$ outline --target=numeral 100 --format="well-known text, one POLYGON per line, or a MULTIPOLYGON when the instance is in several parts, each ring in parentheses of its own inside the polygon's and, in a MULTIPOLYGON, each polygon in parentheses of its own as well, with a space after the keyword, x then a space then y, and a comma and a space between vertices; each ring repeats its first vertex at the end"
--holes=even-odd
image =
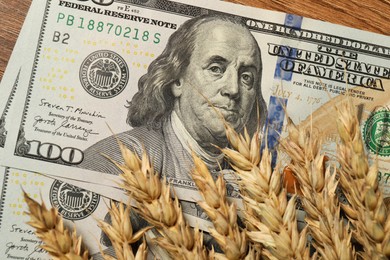
POLYGON ((39 141, 34 140, 26 142, 31 146, 27 154, 31 156, 42 158, 46 160, 50 160, 51 161, 60 159, 65 162, 71 164, 78 164, 82 162, 84 156, 82 151, 76 148, 70 147, 66 147, 62 149, 61 147, 55 144, 51 143, 42 143, 39 141))

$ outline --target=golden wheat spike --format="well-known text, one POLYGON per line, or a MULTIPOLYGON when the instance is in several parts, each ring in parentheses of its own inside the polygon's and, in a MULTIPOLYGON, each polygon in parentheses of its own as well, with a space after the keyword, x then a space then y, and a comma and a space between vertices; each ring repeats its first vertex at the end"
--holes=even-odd
POLYGON ((140 158, 121 143, 118 140, 124 160, 124 164, 119 164, 114 162, 122 172, 121 176, 123 181, 121 187, 127 191, 130 197, 136 201, 138 206, 137 212, 146 220, 155 227, 163 235, 155 241, 170 254, 173 258, 184 259, 208 259, 208 251, 203 245, 203 237, 198 229, 192 229, 188 224, 184 218, 178 198, 176 196, 172 199, 170 192, 170 185, 166 183, 166 178, 160 179, 160 175, 154 169, 145 151, 140 158))
MULTIPOLYGON (((118 203, 118 204, 111 200, 111 206, 109 212, 111 219, 111 225, 101 220, 98 220, 98 225, 102 230, 108 237, 112 243, 116 256, 118 260, 137 259, 141 259, 145 260, 147 256, 147 248, 145 240, 138 249, 135 256, 130 245, 141 239, 145 232, 149 230, 152 227, 147 227, 141 230, 134 234, 132 226, 130 219, 130 206, 126 206, 122 203, 118 203)), ((107 259, 111 257, 105 255, 101 252, 103 256, 107 259)))
POLYGON ((365 259, 386 259, 390 258, 390 218, 389 213, 385 205, 383 193, 379 187, 377 178, 378 170, 376 162, 371 167, 368 163, 368 158, 365 153, 356 110, 351 100, 347 99, 336 108, 338 117, 337 126, 341 139, 340 145, 338 145, 340 169, 340 183, 344 193, 350 204, 349 206, 343 206, 355 230, 354 237, 363 247, 364 251, 358 254, 365 259))
POLYGON ((71 233, 63 224, 63 220, 55 208, 48 209, 44 203, 40 204, 28 196, 28 195, 24 190, 23 192, 24 198, 28 206, 30 212, 26 212, 31 218, 28 224, 36 229, 36 236, 41 239, 43 243, 42 248, 46 250, 54 259, 74 260, 75 259, 85 260, 89 259, 89 255, 88 250, 83 248, 82 243, 82 238, 77 236, 75 228, 71 233))
POLYGON ((245 231, 241 231, 237 223, 237 208, 235 204, 228 204, 226 196, 226 184, 221 174, 215 182, 204 162, 197 156, 193 152, 192 156, 194 161, 194 168, 192 172, 192 176, 201 194, 205 201, 198 203, 206 213, 213 223, 214 227, 209 229, 211 234, 218 243, 219 244, 227 259, 242 259, 247 255, 248 247, 245 231))

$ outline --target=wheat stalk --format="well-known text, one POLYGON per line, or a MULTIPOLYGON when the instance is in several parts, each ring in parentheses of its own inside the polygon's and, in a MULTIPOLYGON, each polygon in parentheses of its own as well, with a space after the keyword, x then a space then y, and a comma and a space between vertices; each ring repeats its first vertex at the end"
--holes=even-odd
MULTIPOLYGON (((128 260, 132 259, 139 260, 145 260, 147 256, 147 247, 145 239, 139 247, 135 256, 132 250, 131 245, 140 239, 151 227, 147 227, 139 231, 134 235, 132 225, 130 219, 130 206, 125 207, 121 202, 117 207, 115 202, 111 200, 111 209, 110 207, 109 212, 111 219, 111 225, 101 220, 98 220, 98 225, 111 241, 116 254, 117 260, 128 260)), ((114 259, 113 257, 106 255, 102 252, 104 259, 109 260, 114 259)))
POLYGON ((60 216, 55 208, 47 209, 44 203, 40 204, 29 197, 27 193, 23 191, 24 198, 28 206, 29 210, 27 213, 30 217, 29 225, 35 228, 37 237, 42 240, 44 244, 41 247, 49 253, 54 259, 65 260, 85 260, 89 259, 89 255, 88 250, 84 249, 82 245, 82 241, 81 237, 78 237, 75 229, 71 232, 64 226, 62 217, 60 216))
POLYGON ((291 159, 289 166, 298 182, 303 207, 306 213, 306 221, 310 229, 310 234, 314 238, 313 245, 321 256, 327 259, 353 259, 357 257, 351 244, 351 233, 348 225, 344 223, 340 213, 339 202, 336 193, 336 189, 338 184, 335 173, 331 174, 329 168, 325 169, 324 161, 326 157, 321 151, 321 134, 314 134, 312 129, 298 127, 288 117, 288 136, 280 141, 281 146, 291 159))
POLYGON ((183 259, 207 259, 208 255, 208 251, 203 245, 203 236, 198 228, 192 229, 188 224, 184 218, 179 201, 175 194, 173 200, 171 197, 170 186, 164 177, 161 181, 159 173, 155 172, 146 153, 144 152, 141 159, 121 143, 119 142, 121 152, 124 160, 124 164, 119 164, 114 162, 122 172, 121 176, 123 180, 122 186, 137 203, 137 212, 146 220, 155 227, 163 235, 155 241, 163 248, 174 258, 183 259))
POLYGON ((243 259, 247 254, 248 248, 248 244, 245 231, 241 231, 237 223, 237 207, 235 203, 228 204, 226 196, 226 183, 220 174, 215 182, 205 163, 197 156, 193 153, 194 168, 192 172, 192 177, 205 201, 199 201, 198 203, 208 216, 213 223, 214 228, 209 228, 210 233, 218 243, 225 254, 226 259, 243 259))
POLYGON ((344 193, 350 205, 341 205, 355 229, 354 234, 355 239, 363 246, 365 252, 358 252, 363 259, 386 259, 390 258, 390 217, 385 206, 382 192, 378 186, 378 171, 376 162, 369 167, 367 155, 365 153, 357 116, 356 110, 349 98, 337 108, 337 126, 341 141, 338 147, 339 160, 340 164, 340 183, 344 193))
POLYGON ((227 136, 232 148, 224 148, 222 151, 230 161, 233 168, 239 176, 238 184, 239 183, 245 206, 244 214, 248 230, 247 235, 254 243, 261 243, 264 247, 262 254, 271 259, 310 259, 310 254, 307 245, 307 228, 305 228, 299 233, 297 225, 296 214, 296 198, 294 195, 288 202, 286 192, 282 185, 282 177, 277 166, 273 170, 271 164, 272 156, 267 147, 263 150, 262 156, 260 158, 260 146, 259 131, 257 131, 251 139, 246 129, 243 135, 239 134, 227 124, 225 124, 227 136))

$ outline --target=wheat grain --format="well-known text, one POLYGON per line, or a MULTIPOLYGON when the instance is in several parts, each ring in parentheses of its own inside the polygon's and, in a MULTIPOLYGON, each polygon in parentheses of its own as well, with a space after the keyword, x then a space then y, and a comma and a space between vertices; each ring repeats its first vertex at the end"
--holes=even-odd
POLYGON ((365 259, 386 259, 390 258, 390 217, 385 206, 382 191, 379 189, 377 177, 378 173, 377 164, 369 166, 367 156, 365 153, 356 110, 351 100, 347 98, 340 106, 336 108, 338 116, 337 126, 341 139, 338 149, 340 168, 340 183, 344 193, 350 205, 342 205, 354 228, 354 238, 363 246, 364 252, 358 252, 361 257, 365 259))
POLYGON ((40 204, 28 196, 28 195, 24 190, 23 192, 24 198, 28 206, 29 210, 27 213, 31 218, 28 224, 36 229, 36 234, 38 238, 42 240, 43 244, 41 247, 49 253, 54 259, 69 260, 85 260, 89 259, 89 254, 87 249, 82 246, 82 238, 77 236, 75 228, 71 233, 64 225, 62 217, 60 216, 55 208, 47 209, 45 203, 40 204))
MULTIPOLYGON (((135 256, 130 245, 135 242, 139 240, 150 227, 147 227, 139 231, 135 234, 133 234, 133 230, 130 219, 130 206, 125 207, 122 203, 117 204, 113 201, 111 201, 111 207, 109 212, 111 219, 111 225, 101 220, 98 220, 98 225, 111 241, 116 254, 117 260, 140 259, 146 260, 147 254, 147 248, 145 240, 138 249, 135 256)), ((112 258, 106 255, 102 252, 103 257, 107 260, 112 258)))
POLYGON ((301 196, 302 205, 307 214, 306 221, 310 229, 310 234, 314 238, 313 245, 321 256, 327 259, 353 259, 357 257, 351 244, 351 233, 348 226, 343 221, 340 215, 339 201, 336 195, 336 190, 338 183, 336 179, 336 173, 331 174, 330 169, 325 169, 324 161, 326 157, 321 152, 321 134, 313 132, 313 129, 301 128, 297 126, 288 117, 288 136, 280 141, 281 146, 291 159, 289 166, 298 182, 301 196))
POLYGON ((192 172, 192 177, 205 201, 198 202, 213 223, 214 227, 209 229, 210 232, 222 249, 227 259, 242 259, 247 255, 248 247, 245 231, 241 231, 237 223, 237 207, 235 203, 230 204, 227 202, 226 193, 226 184, 222 176, 220 174, 215 182, 210 172, 203 161, 193 153, 194 168, 192 172))
POLYGON ((261 145, 258 130, 251 139, 246 131, 241 135, 237 133, 227 124, 225 124, 227 136, 233 149, 227 148, 221 149, 229 160, 233 168, 239 177, 238 183, 239 183, 245 207, 244 214, 247 231, 248 236, 253 243, 259 243, 263 246, 262 253, 265 257, 272 259, 310 259, 310 254, 307 245, 307 228, 300 233, 298 231, 296 216, 296 198, 294 197, 287 202, 287 194, 282 185, 282 177, 279 171, 281 167, 277 166, 273 170, 271 164, 272 156, 267 147, 263 150, 262 156, 260 158, 260 149, 261 145))
POLYGON ((170 190, 170 185, 166 183, 166 178, 160 180, 160 176, 153 168, 146 153, 143 153, 141 160, 136 154, 132 152, 121 143, 119 143, 124 161, 123 165, 114 162, 122 172, 121 176, 123 180, 121 187, 127 191, 130 197, 134 199, 137 203, 137 212, 160 232, 162 236, 155 241, 170 254, 173 258, 184 259, 207 259, 208 255, 208 251, 203 245, 203 234, 199 232, 198 228, 192 229, 188 224, 184 218, 178 198, 174 195, 172 200, 170 190))

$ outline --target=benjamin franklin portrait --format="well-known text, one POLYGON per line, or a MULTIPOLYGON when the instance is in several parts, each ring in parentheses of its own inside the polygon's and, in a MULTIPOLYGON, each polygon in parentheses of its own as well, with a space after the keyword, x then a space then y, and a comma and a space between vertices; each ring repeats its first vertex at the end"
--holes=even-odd
MULTIPOLYGON (((130 130, 105 139, 85 150, 85 158, 80 167, 112 174, 121 173, 114 164, 102 155, 102 152, 118 162, 123 162, 116 138, 140 156, 144 150, 149 155, 156 171, 169 179, 190 180, 193 164, 191 153, 195 152, 206 164, 214 176, 220 174, 220 166, 229 164, 223 162, 224 158, 218 147, 225 147, 229 144, 225 134, 224 120, 240 133, 246 127, 252 135, 258 128, 263 126, 267 111, 261 90, 262 61, 260 49, 255 39, 245 26, 230 16, 205 15, 188 20, 176 31, 171 35, 164 50, 150 65, 146 74, 139 79, 137 92, 127 104, 128 110, 127 123, 131 126, 130 130)), ((205 215, 194 202, 181 201, 182 212, 206 219, 205 215)), ((132 214, 132 223, 136 229, 147 224, 141 219, 132 214)), ((212 242, 205 234, 205 244, 212 242)), ((233 195, 233 190, 229 189, 233 195)))
MULTIPOLYGON (((247 28, 232 16, 206 15, 188 20, 176 31, 171 35, 164 50, 149 66, 146 74, 139 79, 137 92, 128 103, 128 111, 127 122, 133 129, 116 135, 126 146, 140 155, 144 149, 151 159, 156 170, 162 175, 174 178, 191 180, 190 172, 193 165, 191 151, 195 152, 207 165, 211 171, 218 170, 224 157, 216 146, 225 148, 228 144, 222 118, 240 133, 246 126, 250 134, 263 125, 266 117, 266 107, 261 91, 262 62, 260 49, 255 39, 247 28)), ((119 162, 123 161, 115 137, 109 137, 97 143, 85 151, 85 158, 80 167, 112 174, 119 174, 119 170, 107 159, 100 154, 104 153, 119 162)))

